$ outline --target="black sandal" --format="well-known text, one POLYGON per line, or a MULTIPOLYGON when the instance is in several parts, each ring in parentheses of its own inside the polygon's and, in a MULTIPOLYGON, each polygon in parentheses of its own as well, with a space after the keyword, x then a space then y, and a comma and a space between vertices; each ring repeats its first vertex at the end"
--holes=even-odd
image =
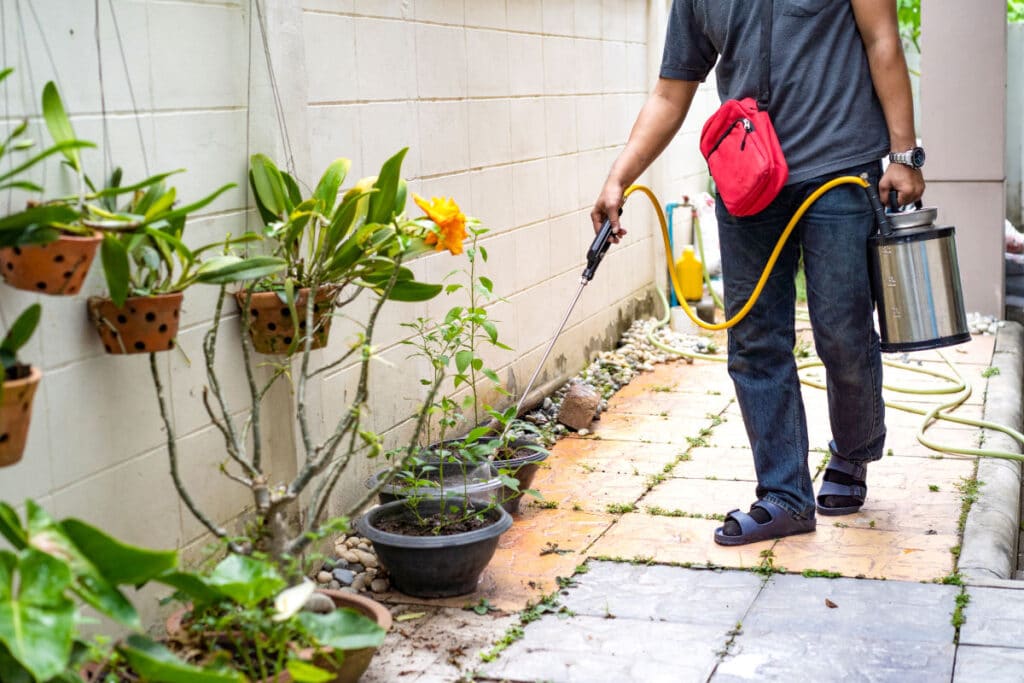
POLYGON ((840 456, 833 451, 823 476, 824 480, 816 500, 817 511, 826 516, 836 516, 852 514, 858 512, 865 502, 867 493, 866 478, 866 463, 850 461, 840 456), (840 497, 842 501, 829 500, 840 497), (838 501, 841 505, 829 505, 838 501))
POLYGON ((814 517, 803 519, 797 518, 783 508, 767 500, 760 500, 751 505, 751 511, 758 507, 770 516, 767 522, 760 522, 749 514, 736 510, 730 511, 726 517, 726 522, 730 520, 739 525, 740 533, 736 535, 726 535, 724 525, 714 531, 714 540, 718 545, 734 546, 775 539, 796 534, 815 532, 816 522, 814 517))

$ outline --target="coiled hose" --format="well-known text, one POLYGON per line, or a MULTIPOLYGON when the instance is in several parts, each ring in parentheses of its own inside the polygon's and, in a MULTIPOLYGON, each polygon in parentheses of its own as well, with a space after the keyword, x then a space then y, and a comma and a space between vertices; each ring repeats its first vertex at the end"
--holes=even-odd
MULTIPOLYGON (((938 443, 926 438, 925 431, 939 420, 1002 432, 1024 445, 1024 434, 1007 426, 988 421, 961 417, 951 414, 971 396, 972 389, 949 359, 938 352, 953 376, 922 367, 883 359, 884 366, 943 379, 949 386, 930 389, 922 389, 894 386, 883 384, 884 388, 894 392, 915 395, 937 395, 954 394, 949 401, 928 410, 891 401, 885 401, 885 407, 924 416, 916 436, 919 443, 932 450, 946 453, 1024 461, 1024 455, 1000 450, 958 447, 938 443)), ((862 187, 868 187, 867 180, 853 176, 842 176, 826 182, 809 196, 794 213, 775 246, 749 299, 733 317, 721 323, 708 323, 698 318, 681 294, 682 289, 673 265, 666 218, 660 203, 650 188, 637 184, 631 185, 624 193, 624 199, 638 191, 647 196, 654 208, 659 219, 670 280, 682 308, 691 321, 703 329, 715 331, 731 328, 746 316, 757 301, 786 242, 797 224, 809 207, 832 188, 845 184, 856 184, 862 187)), ((697 353, 673 347, 657 339, 656 332, 670 322, 670 309, 664 293, 659 287, 658 293, 665 313, 646 337, 652 345, 668 353, 689 358, 725 362, 722 356, 697 353)), ((797 364, 798 371, 824 366, 820 360, 809 360, 797 364)), ((812 379, 801 376, 801 384, 824 390, 825 385, 812 379)), ((695 223, 695 232, 700 245, 700 227, 695 223)), ((710 285, 708 273, 705 265, 704 280, 710 285)), ((714 296, 717 305, 721 307, 721 301, 714 296)))

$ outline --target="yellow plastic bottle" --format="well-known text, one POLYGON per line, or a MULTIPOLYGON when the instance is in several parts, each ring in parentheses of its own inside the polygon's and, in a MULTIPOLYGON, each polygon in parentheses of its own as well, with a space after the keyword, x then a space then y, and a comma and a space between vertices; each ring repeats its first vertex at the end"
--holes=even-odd
POLYGON ((693 246, 686 245, 682 254, 675 264, 676 273, 679 281, 683 298, 688 301, 696 301, 703 298, 703 267, 701 262, 696 256, 693 246))

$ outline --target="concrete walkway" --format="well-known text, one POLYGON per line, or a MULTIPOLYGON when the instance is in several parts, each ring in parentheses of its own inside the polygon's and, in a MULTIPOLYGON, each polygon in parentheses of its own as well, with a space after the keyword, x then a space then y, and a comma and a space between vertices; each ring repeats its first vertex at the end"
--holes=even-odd
MULTIPOLYGON (((681 361, 660 366, 620 390, 589 436, 560 440, 535 484, 547 501, 528 505, 502 542, 475 595, 444 601, 420 601, 396 594, 388 595, 400 622, 363 680, 432 682, 464 679, 601 683, 605 681, 875 681, 1024 680, 1024 627, 1018 618, 1024 605, 1024 584, 992 579, 984 586, 965 586, 956 566, 970 503, 985 495, 986 484, 976 481, 977 458, 936 453, 916 442, 920 415, 889 409, 887 455, 870 469, 868 502, 858 515, 819 519, 817 533, 733 548, 715 546, 711 537, 724 512, 753 502, 755 482, 750 449, 723 363, 681 361), (475 605, 483 615, 462 608, 475 605)), ((999 382, 1000 402, 1021 405, 1020 382, 1006 383, 1007 376, 1020 377, 1019 347, 1002 381, 992 370, 994 337, 976 337, 969 343, 944 352, 974 391, 956 415, 982 418, 988 382, 999 382)), ((811 441, 811 466, 819 480, 830 434, 823 391, 804 387, 811 441)), ((930 439, 952 447, 977 447, 983 433, 976 428, 943 421, 926 431, 930 439)), ((950 386, 948 381, 886 367, 885 384, 933 389, 950 386)), ((919 411, 950 400, 948 395, 886 393, 888 398, 919 411)), ((911 363, 950 374, 938 352, 912 354, 911 363)), ((975 547, 998 546, 982 528, 975 547)), ((1018 501, 994 503, 1016 517, 1018 501)), ((1020 465, 1003 461, 1001 470, 1016 471, 1018 492, 1020 465)), ((823 370, 811 368, 801 374, 822 379, 823 370)), ((1015 559, 1016 547, 1001 551, 1015 559)))

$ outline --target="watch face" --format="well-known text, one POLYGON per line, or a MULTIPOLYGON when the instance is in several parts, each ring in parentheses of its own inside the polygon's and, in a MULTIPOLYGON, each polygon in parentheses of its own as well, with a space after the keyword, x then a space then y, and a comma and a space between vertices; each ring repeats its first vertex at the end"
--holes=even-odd
POLYGON ((922 147, 916 147, 911 150, 911 163, 914 168, 920 168, 924 165, 925 159, 925 153, 922 147))

